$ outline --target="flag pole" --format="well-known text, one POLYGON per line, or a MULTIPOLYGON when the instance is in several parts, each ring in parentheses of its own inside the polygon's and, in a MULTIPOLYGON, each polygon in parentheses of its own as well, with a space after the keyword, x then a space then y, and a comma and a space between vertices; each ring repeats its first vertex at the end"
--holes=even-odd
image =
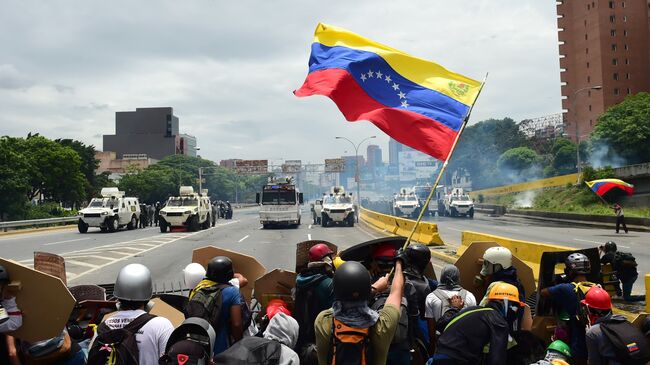
POLYGON ((438 185, 440 180, 446 169, 461 135, 468 121, 475 103, 479 96, 485 84, 488 74, 487 72, 481 84, 474 102, 470 107, 457 134, 447 157, 444 162, 442 167, 428 196, 424 204, 421 208, 418 217, 414 226, 406 240, 403 249, 405 250, 408 246, 421 220, 429 205, 438 185))

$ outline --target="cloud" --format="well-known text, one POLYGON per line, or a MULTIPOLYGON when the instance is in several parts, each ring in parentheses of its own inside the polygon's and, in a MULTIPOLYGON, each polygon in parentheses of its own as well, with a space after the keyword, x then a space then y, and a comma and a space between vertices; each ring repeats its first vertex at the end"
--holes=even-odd
POLYGON ((0 40, 4 49, 0 75, 0 134, 23 135, 32 130, 52 138, 76 138, 101 148, 101 134, 114 134, 114 112, 152 106, 172 106, 180 121, 180 131, 197 136, 202 156, 216 160, 230 158, 285 158, 316 162, 342 155, 350 146, 333 138, 341 134, 357 142, 373 134, 388 160, 388 138, 369 122, 347 123, 332 102, 323 97, 297 98, 291 93, 304 82, 314 28, 319 21, 344 27, 377 41, 439 63, 452 70, 480 80, 489 71, 488 82, 473 112, 472 121, 508 116, 518 120, 560 112, 560 97, 555 4, 530 0, 462 0, 450 2, 440 0, 331 2, 324 4, 284 0, 236 2, 201 0, 191 2, 153 1, 121 2, 85 2, 71 7, 53 3, 5 2, 0 5, 0 40))

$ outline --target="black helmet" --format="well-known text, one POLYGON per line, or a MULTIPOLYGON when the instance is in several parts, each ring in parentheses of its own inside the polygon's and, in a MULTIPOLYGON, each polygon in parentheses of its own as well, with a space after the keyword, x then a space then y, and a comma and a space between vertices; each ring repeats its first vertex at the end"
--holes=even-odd
POLYGON ((615 252, 617 251, 617 247, 616 243, 612 241, 609 241, 605 243, 604 248, 605 252, 615 252))
POLYGON ((591 271, 591 264, 589 258, 585 255, 581 253, 572 253, 566 258, 565 263, 566 268, 565 271, 567 275, 572 274, 589 274, 591 271))
POLYGON ((5 284, 9 282, 9 275, 8 271, 3 267, 5 266, 0 265, 0 284, 5 284))
POLYGON ((371 280, 369 272, 361 263, 354 261, 349 261, 342 264, 336 271, 333 278, 334 294, 336 300, 350 301, 365 300, 370 299, 371 289, 371 280))
POLYGON ((234 275, 233 267, 232 262, 228 257, 222 256, 217 256, 209 260, 206 275, 207 279, 221 283, 225 283, 232 279, 234 275))
POLYGON ((406 252, 406 258, 409 266, 420 272, 418 273, 423 273, 427 265, 430 261, 431 257, 431 253, 428 247, 422 244, 412 244, 407 247, 406 252))

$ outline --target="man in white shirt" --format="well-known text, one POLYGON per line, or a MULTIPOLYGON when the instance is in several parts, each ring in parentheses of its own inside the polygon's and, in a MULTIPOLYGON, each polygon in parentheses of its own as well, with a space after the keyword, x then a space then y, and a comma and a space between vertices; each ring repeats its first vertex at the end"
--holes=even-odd
POLYGON ((464 308, 476 305, 476 299, 472 293, 462 288, 459 283, 460 279, 460 274, 459 270, 456 266, 447 264, 442 268, 439 285, 436 290, 426 297, 425 308, 425 317, 429 323, 430 344, 431 350, 435 350, 435 344, 437 339, 436 330, 440 333, 444 330, 444 326, 439 323, 444 314, 449 310, 458 311, 464 308))

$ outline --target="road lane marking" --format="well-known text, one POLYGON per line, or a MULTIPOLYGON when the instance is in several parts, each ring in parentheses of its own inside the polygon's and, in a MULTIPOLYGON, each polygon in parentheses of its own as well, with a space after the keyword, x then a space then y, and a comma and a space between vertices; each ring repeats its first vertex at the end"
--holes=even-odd
POLYGON ((250 235, 247 235, 245 236, 238 241, 238 242, 242 243, 241 242, 247 239, 250 235))
POLYGON ((312 229, 312 225, 311 223, 308 227, 308 229, 312 229))
POLYGON ((586 240, 574 238, 575 241, 585 242, 589 243, 600 244, 601 242, 589 240, 586 240))
POLYGON ((445 227, 448 229, 459 232, 464 232, 464 230, 461 230, 450 227, 445 227))
POLYGON ((258 231, 259 230, 263 229, 263 226, 259 226, 261 227, 258 227, 258 231))
POLYGON ((80 238, 78 239, 67 240, 61 241, 52 242, 48 243, 42 245, 45 246, 47 246, 59 244, 63 243, 74 242, 76 241, 87 240, 91 238, 80 238))
POLYGON ((69 259, 66 259, 65 261, 66 263, 75 265, 80 266, 88 267, 94 269, 99 267, 100 265, 91 264, 81 261, 69 259))
POLYGON ((311 234, 307 234, 308 240, 312 240, 311 234))

